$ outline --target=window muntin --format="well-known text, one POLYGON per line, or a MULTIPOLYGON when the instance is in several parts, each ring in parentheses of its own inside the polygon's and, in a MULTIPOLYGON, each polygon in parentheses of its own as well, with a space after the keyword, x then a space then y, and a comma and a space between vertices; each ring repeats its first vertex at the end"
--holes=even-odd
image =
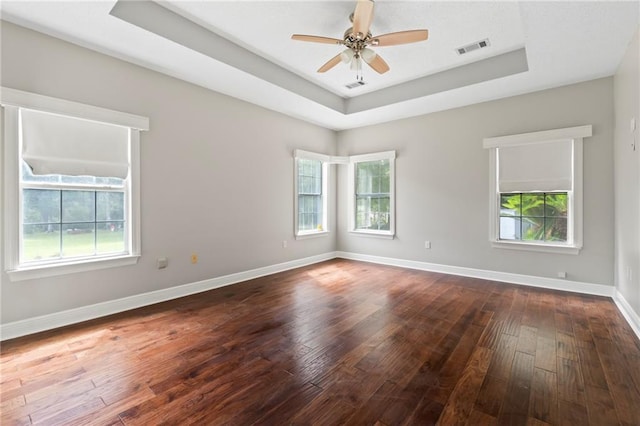
POLYGON ((355 218, 355 230, 380 230, 389 231, 391 226, 391 204, 390 181, 390 159, 384 159, 382 160, 368 161, 356 163, 355 168, 355 179, 356 183, 355 196, 356 201, 355 218))
POLYGON ((531 193, 500 193, 500 203, 499 240, 516 241, 527 241, 553 243, 565 243, 569 242, 570 235, 568 231, 569 201, 569 194, 565 192, 535 192, 531 193))

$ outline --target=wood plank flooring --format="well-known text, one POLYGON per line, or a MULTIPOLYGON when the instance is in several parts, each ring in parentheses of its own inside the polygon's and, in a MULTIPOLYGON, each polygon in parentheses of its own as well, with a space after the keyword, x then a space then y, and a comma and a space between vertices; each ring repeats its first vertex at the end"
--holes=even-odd
POLYGON ((640 342, 610 299, 343 260, 333 260, 101 319, 3 343, 0 353, 0 424, 5 425, 154 425, 158 424, 239 425, 261 424, 366 425, 640 425, 640 342))

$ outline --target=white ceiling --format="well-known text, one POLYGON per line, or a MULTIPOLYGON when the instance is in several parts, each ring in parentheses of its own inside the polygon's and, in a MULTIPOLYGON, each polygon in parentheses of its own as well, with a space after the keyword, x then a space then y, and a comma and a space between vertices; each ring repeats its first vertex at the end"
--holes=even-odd
POLYGON ((429 40, 408 45, 374 48, 391 66, 390 71, 380 76, 368 68, 363 71, 366 85, 349 90, 344 86, 355 81, 355 73, 342 63, 323 75, 315 72, 318 67, 342 50, 341 46, 293 41, 290 34, 298 33, 340 38, 349 25, 348 16, 353 10, 356 1, 174 1, 163 2, 110 0, 61 2, 1 1, 0 6, 3 19, 280 112, 337 130, 387 121, 612 75, 640 22, 640 3, 636 1, 614 2, 478 2, 377 0, 371 32, 375 35, 411 29, 429 29, 429 40), (455 48, 485 39, 490 39, 490 47, 461 56, 456 53, 455 48))

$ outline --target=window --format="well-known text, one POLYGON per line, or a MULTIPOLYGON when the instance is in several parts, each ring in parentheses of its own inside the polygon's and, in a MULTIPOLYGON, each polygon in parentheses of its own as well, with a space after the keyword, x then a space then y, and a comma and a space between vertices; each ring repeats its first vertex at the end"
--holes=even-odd
POLYGON ((5 206, 16 206, 5 214, 5 268, 13 281, 135 263, 140 252, 138 198, 139 130, 148 129, 148 119, 131 115, 5 88, 3 88, 1 101, 4 111, 5 139, 5 206))
POLYGON ((582 246, 582 138, 592 136, 591 125, 570 128, 484 139, 484 147, 492 150, 491 161, 492 178, 490 196, 491 216, 490 239, 494 247, 577 254, 582 246))
POLYGON ((21 265, 35 264, 39 262, 107 254, 127 254, 128 223, 126 217, 125 199, 128 198, 125 180, 117 178, 79 177, 60 175, 33 175, 29 166, 23 160, 21 186, 22 206, 21 210, 22 234, 19 259, 21 265))
POLYGON ((395 151, 353 156, 349 157, 350 162, 349 181, 349 190, 352 195, 350 202, 350 231, 355 232, 393 238, 395 231, 395 210, 394 187, 395 151))
POLYGON ((327 204, 328 162, 330 157, 323 155, 299 150, 295 151, 295 168, 296 172, 295 185, 295 234, 298 239, 307 236, 327 234, 327 204))
POLYGON ((568 205, 568 192, 562 192, 550 193, 540 192, 532 193, 500 193, 500 205, 499 240, 555 242, 567 243, 568 235, 567 221, 568 205))

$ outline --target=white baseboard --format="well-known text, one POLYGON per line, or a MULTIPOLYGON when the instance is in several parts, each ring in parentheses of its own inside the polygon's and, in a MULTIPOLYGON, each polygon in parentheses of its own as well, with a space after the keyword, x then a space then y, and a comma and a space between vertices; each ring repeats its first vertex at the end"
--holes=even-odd
POLYGON ((616 290, 615 295, 613 299, 616 304, 618 308, 629 324, 639 339, 640 339, 640 316, 635 312, 631 306, 619 291, 616 290))
POLYGON ((336 258, 348 259, 434 272, 470 277, 543 288, 611 297, 640 339, 640 319, 620 293, 612 286, 501 272, 384 257, 338 251, 295 260, 174 287, 54 313, 4 324, 0 324, 0 341, 28 335, 117 313, 222 287, 252 279, 336 258))
POLYGON ((615 288, 611 286, 599 284, 587 283, 566 280, 494 271, 446 265, 369 255, 338 251, 336 257, 347 259, 355 260, 419 270, 443 273, 448 274, 503 282, 572 292, 610 297, 614 296, 615 288))
POLYGON ((264 276, 336 258, 335 252, 329 252, 323 254, 295 260, 219 277, 123 298, 36 317, 4 324, 0 324, 0 341, 27 335, 93 319, 194 294, 264 276))

